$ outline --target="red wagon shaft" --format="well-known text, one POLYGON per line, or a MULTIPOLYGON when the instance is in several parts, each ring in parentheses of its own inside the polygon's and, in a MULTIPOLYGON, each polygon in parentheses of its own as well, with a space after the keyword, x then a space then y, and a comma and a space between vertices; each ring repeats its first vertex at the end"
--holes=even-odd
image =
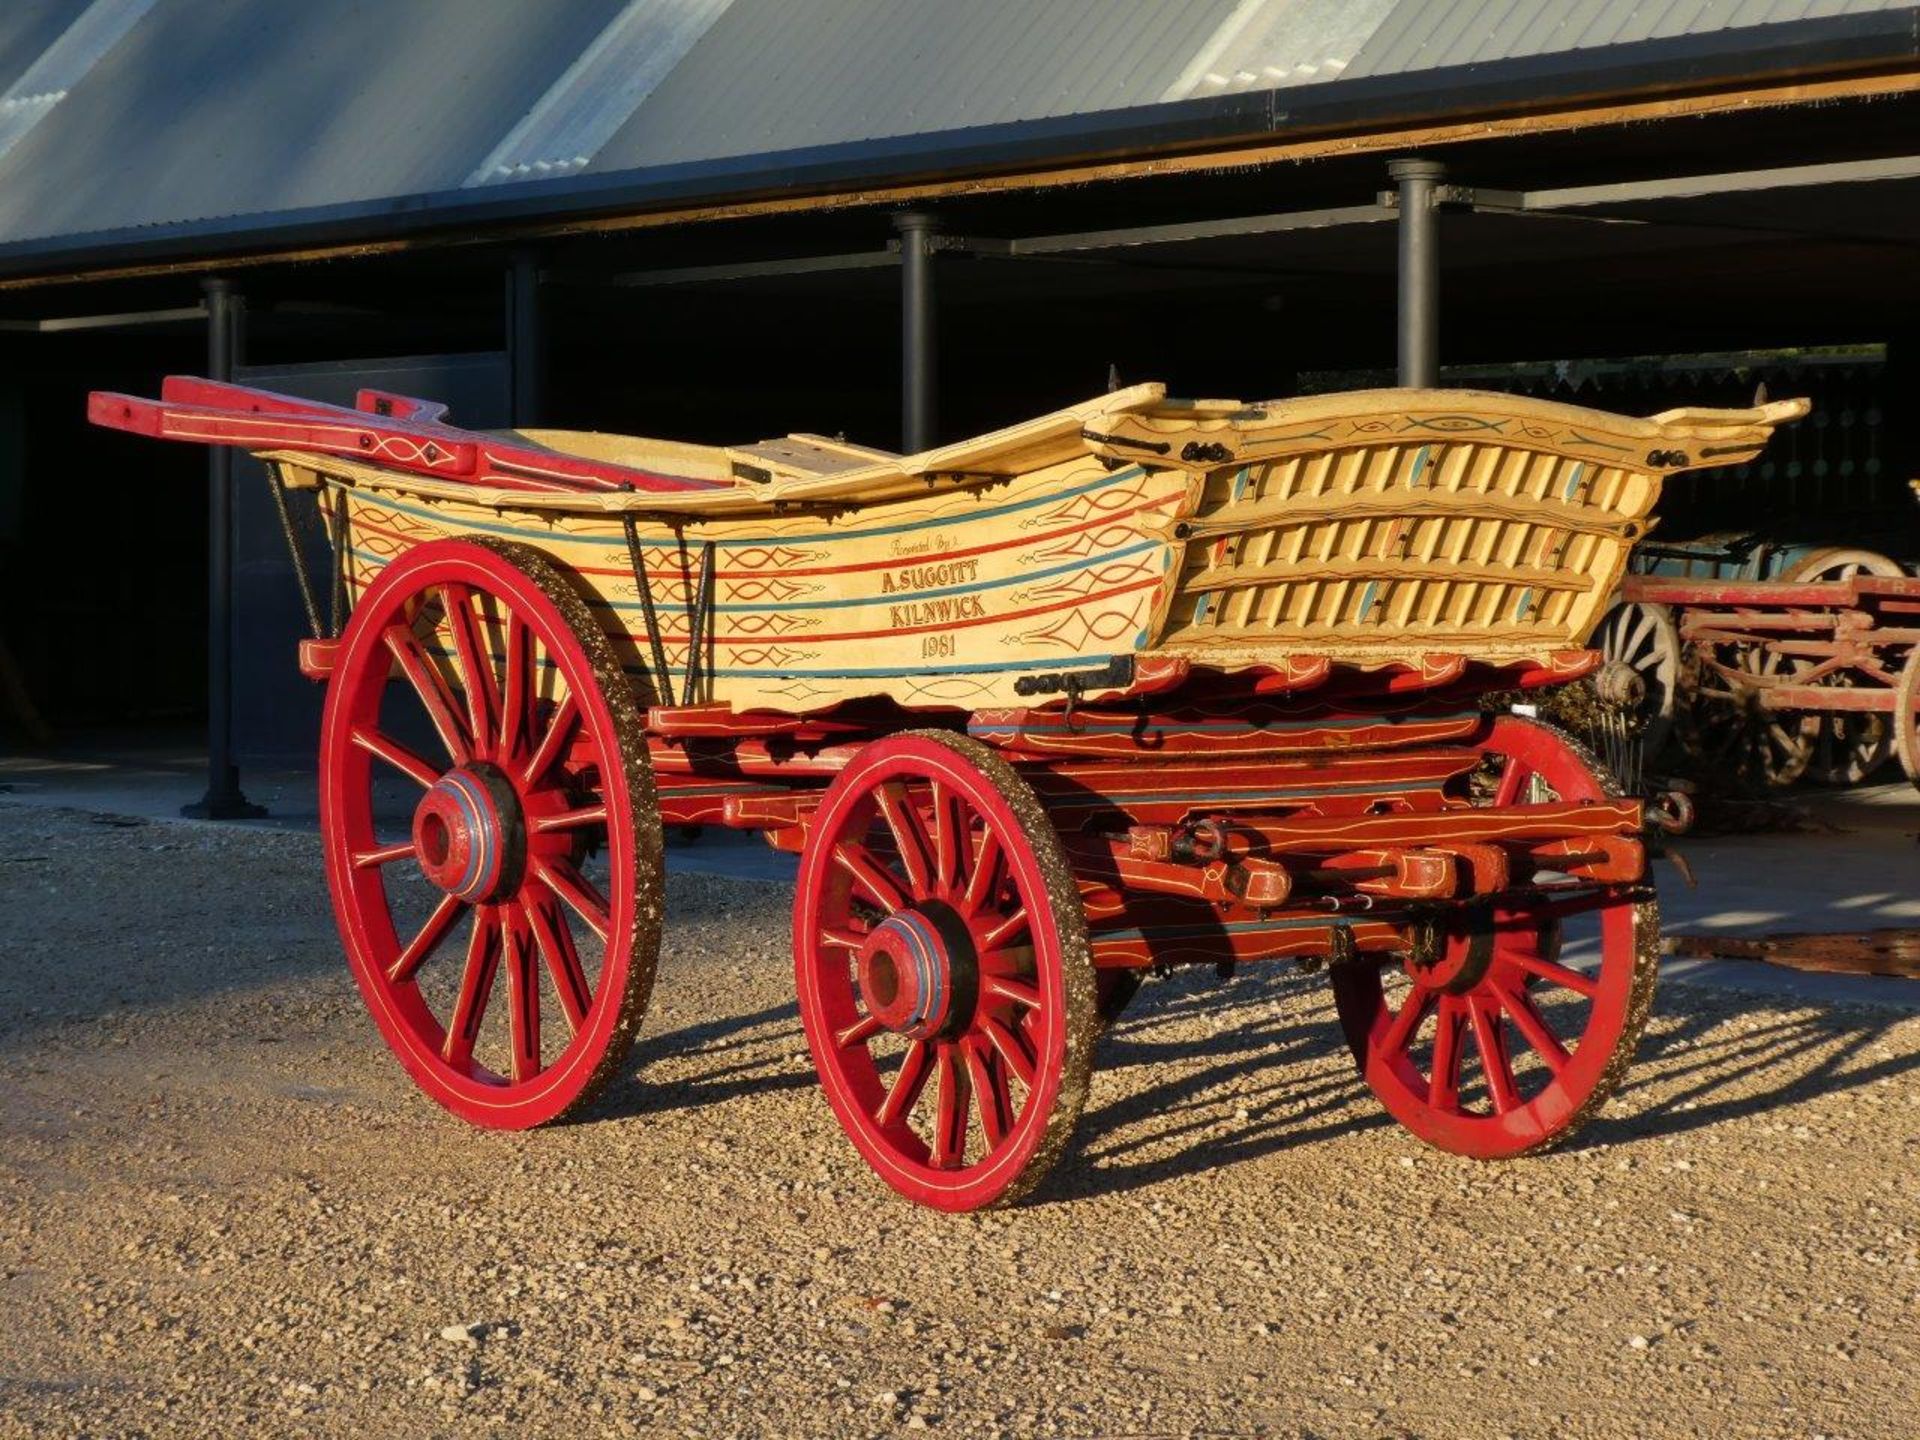
POLYGON ((1584 640, 1668 472, 1754 452, 1802 403, 1631 420, 1512 396, 1391 390, 1268 404, 1171 400, 1147 385, 920 456, 892 456, 812 435, 726 449, 560 432, 494 436, 456 430, 426 403, 369 393, 351 410, 180 380, 158 402, 94 396, 99 424, 261 451, 277 485, 318 494, 350 617, 301 647, 302 670, 327 684, 320 776, 328 878, 349 963, 383 1035, 425 1094, 477 1125, 523 1128, 577 1113, 622 1065, 649 999, 662 919, 664 825, 752 830, 800 857, 792 939, 801 1018, 828 1102, 862 1157, 903 1195, 954 1211, 1007 1202, 1031 1190, 1062 1152, 1086 1098, 1096 1036, 1151 970, 1287 959, 1330 971, 1340 1020, 1364 1080, 1402 1123, 1433 1144, 1480 1157, 1519 1154, 1566 1136, 1616 1086, 1646 1014, 1655 954, 1640 812, 1579 746, 1548 726, 1479 712, 1484 691, 1559 684, 1593 667, 1584 640))

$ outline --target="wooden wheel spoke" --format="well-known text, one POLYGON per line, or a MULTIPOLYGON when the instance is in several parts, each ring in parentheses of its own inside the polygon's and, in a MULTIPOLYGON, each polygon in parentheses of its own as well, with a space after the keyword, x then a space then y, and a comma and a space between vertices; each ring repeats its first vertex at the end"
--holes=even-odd
POLYGON ((414 842, 410 839, 396 844, 355 852, 352 857, 352 863, 357 868, 377 868, 399 860, 413 857, 417 854, 414 842))
POLYGON ((1572 968, 1531 953, 1513 953, 1502 956, 1523 970, 1588 998, 1596 997, 1599 987, 1598 980, 1572 968))
POLYGON ((892 837, 913 894, 918 897, 934 894, 932 848, 928 839, 923 818, 904 785, 897 782, 886 782, 877 787, 874 793, 881 813, 892 837))
POLYGON ((527 924, 553 984, 571 1035, 577 1035, 585 1020, 591 1001, 591 990, 569 928, 557 908, 559 902, 550 893, 525 902, 527 924))
POLYGON ((383 639, 408 680, 453 762, 465 766, 473 757, 471 742, 455 712, 455 704, 437 667, 427 655, 409 625, 394 623, 383 632, 383 639))
POLYGON ((936 1057, 938 1088, 935 1104, 934 1143, 932 1147, 932 1162, 936 1168, 956 1168, 963 1164, 972 1110, 972 1091, 968 1073, 956 1054, 956 1045, 951 1041, 938 1043, 936 1057))
POLYGON ((564 754, 573 731, 582 718, 577 701, 570 693, 554 711, 545 731, 522 772, 522 782, 531 787, 535 786, 557 766, 564 754))
POLYGON ((502 906, 500 921, 500 942, 506 963, 509 1012, 510 1063, 513 1082, 525 1083, 541 1071, 540 993, 533 949, 516 918, 516 906, 502 906))
POLYGON ((968 1074, 982 1129, 989 1151, 997 1149, 1012 1129, 1015 1119, 1010 1093, 995 1053, 976 1035, 971 1035, 961 1042, 968 1074))
POLYGON ((468 907, 459 897, 445 893, 422 928, 402 950, 387 971, 387 978, 395 984, 409 981, 443 941, 457 920, 468 907))
POLYGON ((1031 1088, 1035 1082, 1037 1060, 1024 1038, 1001 1020, 988 1016, 979 1019, 976 1023, 1007 1070, 1025 1086, 1031 1088))
POLYGON ((855 887, 864 893, 867 899, 889 914, 909 906, 909 899, 897 881, 867 847, 847 839, 834 846, 833 859, 852 877, 855 887))
POLYGON ((1534 771, 1516 756, 1508 756, 1499 778, 1492 803, 1494 808, 1506 808, 1522 803, 1521 798, 1534 771))
POLYGON ((508 611, 503 664, 504 673, 498 753, 504 760, 518 756, 525 741, 529 706, 532 690, 532 634, 518 612, 508 611))
POLYGON ((460 990, 447 1026, 442 1052, 443 1057, 451 1066, 464 1067, 471 1064, 473 1051, 491 994, 500 956, 496 927, 485 912, 475 912, 460 990))
POLYGON ((381 732, 366 726, 352 728, 350 735, 352 743, 407 775, 425 788, 431 788, 441 777, 443 770, 381 732))
POLYGON ((608 940, 611 929, 610 909, 608 903, 591 883, 582 876, 570 860, 541 858, 535 861, 536 873, 588 926, 604 942, 608 940))
POLYGON ((998 887, 1003 863, 1003 850, 999 840, 991 827, 982 830, 979 847, 973 859, 960 908, 964 915, 971 916, 980 912, 990 904, 998 887))
POLYGON ((1553 1074, 1557 1075, 1569 1064, 1570 1056, 1553 1032, 1545 1018, 1522 991, 1495 987, 1500 1004, 1528 1044, 1539 1056, 1553 1074))
POLYGON ((608 819, 607 806, 603 803, 532 818, 530 829, 538 833, 571 830, 593 825, 604 825, 608 819))
POLYGON ((1500 1016, 1497 1006, 1470 997, 1467 1002, 1470 1023, 1481 1059, 1481 1069, 1495 1112, 1504 1115, 1520 1105, 1504 1041, 1500 1033, 1500 1016))
POLYGON ((1417 985, 1411 988, 1403 1004, 1381 1037, 1380 1048, 1384 1054, 1393 1055, 1404 1052, 1411 1043, 1421 1024, 1435 1006, 1438 992, 1417 985))
POLYGON ((903 1056, 900 1067, 875 1118, 882 1129, 903 1123, 924 1090, 933 1068, 934 1052, 931 1043, 917 1039, 909 1045, 903 1056))
POLYGON ((983 974, 980 978, 980 987, 983 995, 1007 1001, 1031 1011, 1041 1009, 1042 997, 1037 987, 1014 977, 997 974, 983 974))
POLYGON ((820 937, 823 943, 857 951, 863 947, 867 939, 867 934, 848 926, 822 925, 820 932, 820 937))
POLYGON ((962 800, 949 786, 935 779, 931 784, 935 887, 938 894, 949 898, 961 894, 965 858, 970 848, 970 828, 962 800))
POLYGON ((1441 1110, 1457 1110, 1461 1051, 1460 1043, 1465 1017, 1457 997, 1448 995, 1440 997, 1427 1102, 1441 1110))
POLYGON ((1011 941, 1026 933, 1029 927, 1029 916, 1023 905, 1002 918, 981 934, 977 942, 979 951, 983 956, 1007 948, 1011 941))
POLYGON ((885 1027, 875 1016, 866 1015, 835 1032, 834 1039, 839 1048, 845 1049, 862 1046, 885 1027))
POLYGON ((491 750, 489 742, 497 733, 500 702, 489 648, 479 630, 474 613, 474 594, 464 586, 448 585, 442 587, 443 606, 453 639, 455 652, 465 684, 469 730, 476 752, 491 750))

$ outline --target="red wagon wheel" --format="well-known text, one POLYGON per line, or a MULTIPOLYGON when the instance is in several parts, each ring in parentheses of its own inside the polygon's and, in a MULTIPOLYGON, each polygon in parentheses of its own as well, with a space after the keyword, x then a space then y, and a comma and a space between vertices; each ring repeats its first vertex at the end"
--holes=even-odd
POLYGON ((1059 1156, 1085 1103, 1098 1021, 1095 977, 1077 885, 1051 824, 1029 786, 1000 758, 974 740, 941 732, 906 732, 873 742, 860 751, 824 794, 801 858, 794 935, 800 1013, 826 1097, 859 1152, 887 1183, 912 1200, 950 1212, 1017 1200, 1035 1186, 1059 1156))
POLYGON ((445 540, 420 545, 387 567, 366 591, 347 626, 326 700, 320 762, 321 821, 334 910, 352 971, 383 1036, 423 1091, 458 1116, 488 1128, 524 1128, 560 1118, 588 1102, 620 1067, 646 1008, 657 958, 663 873, 660 830, 650 766, 636 703, 606 638, 564 576, 534 548, 489 540, 445 540))
MULTIPOLYGON (((1333 980, 1338 1014, 1366 1081, 1401 1125, 1438 1148, 1479 1158, 1502 1158, 1539 1151, 1564 1139, 1595 1113, 1618 1085, 1640 1037, 1651 1005, 1657 964, 1657 910, 1622 887, 1595 886, 1457 911, 1443 923, 1437 959, 1428 967, 1407 959, 1399 975, 1365 963, 1336 965, 1333 980)), ((1487 759, 1470 789, 1473 802, 1501 807, 1554 800, 1572 803, 1618 797, 1618 788, 1579 743, 1553 727, 1516 717, 1493 718, 1479 747, 1487 759)))

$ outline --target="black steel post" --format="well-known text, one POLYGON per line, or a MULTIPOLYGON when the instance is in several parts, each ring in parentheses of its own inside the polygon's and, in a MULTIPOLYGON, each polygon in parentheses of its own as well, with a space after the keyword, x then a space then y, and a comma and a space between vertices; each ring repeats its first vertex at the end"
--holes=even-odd
MULTIPOLYGON (((255 818, 266 815, 265 808, 249 803, 240 788, 239 773, 233 754, 232 696, 233 512, 232 449, 216 445, 208 451, 209 498, 208 609, 208 784, 203 800, 183 807, 183 815, 211 819, 255 818)), ((244 300, 230 280, 218 276, 203 281, 208 327, 207 378, 230 383, 243 341, 244 300)))
POLYGON ((1398 384, 1408 387, 1430 387, 1435 383, 1438 365, 1438 317, 1439 283, 1435 188, 1444 176, 1444 167, 1436 161, 1402 157, 1389 162, 1388 173, 1398 188, 1398 384))
POLYGON ((516 427, 534 426, 543 420, 545 353, 544 317, 540 291, 541 274, 537 256, 527 251, 514 254, 506 276, 506 326, 508 365, 510 377, 510 423, 516 427))
POLYGON ((937 228, 934 216, 924 212, 903 212, 894 217, 901 253, 902 291, 902 449, 910 453, 931 449, 937 442, 937 357, 936 304, 933 269, 937 228))

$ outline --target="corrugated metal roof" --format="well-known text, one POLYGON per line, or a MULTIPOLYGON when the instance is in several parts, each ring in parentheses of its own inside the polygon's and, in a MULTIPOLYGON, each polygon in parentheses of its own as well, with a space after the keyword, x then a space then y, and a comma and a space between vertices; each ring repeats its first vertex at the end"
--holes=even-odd
POLYGON ((11 0, 0 6, 0 91, 9 90, 89 5, 89 0, 11 0))
POLYGON ((0 155, 4 155, 40 122, 128 31, 150 10, 155 0, 93 0, 38 56, 0 96, 0 155))
POLYGON ((1233 0, 973 0, 812 0, 737 0, 588 167, 598 172, 1038 119, 1153 103, 1182 71, 1198 42, 1233 11, 1233 0))
POLYGON ((1902 7, 1885 0, 1401 0, 1354 56, 1344 73, 1349 77, 1392 74, 1716 32, 1828 16, 1880 12, 1902 7))
POLYGON ((528 4, 523 0, 304 0, 297 5, 240 0, 160 0, 0 161, 0 237, 31 237, 294 209, 455 187, 605 27, 623 0, 568 0, 563 4, 528 4))
POLYGON ((1274 88, 1339 79, 1357 51, 1401 0, 1244 0, 1201 48, 1182 74, 1160 98, 1169 102, 1204 94, 1274 88))
POLYGON ((518 213, 693 176, 779 175, 794 155, 899 154, 922 166, 970 146, 998 147, 1076 132, 1137 142, 1181 122, 1194 134, 1245 133, 1351 82, 1631 44, 1894 11, 1872 30, 1871 45, 1919 55, 1916 0, 964 0, 133 0, 0 0, 0 97, 37 72, 58 80, 19 105, 10 148, 0 147, 0 253, 120 243, 158 227, 256 234, 270 223, 362 224, 374 235, 397 217, 518 213), (1234 105, 1237 92, 1292 91, 1302 100, 1234 105), (72 36, 111 40, 99 54, 72 36))
POLYGON ((475 170, 465 184, 476 185, 582 170, 729 6, 730 0, 629 0, 626 5, 475 170))

